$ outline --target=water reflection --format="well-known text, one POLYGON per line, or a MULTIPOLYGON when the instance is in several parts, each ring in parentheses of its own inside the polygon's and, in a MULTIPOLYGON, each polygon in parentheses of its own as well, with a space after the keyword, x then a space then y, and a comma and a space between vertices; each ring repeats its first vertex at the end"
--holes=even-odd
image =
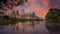
POLYGON ((19 30, 19 27, 23 32, 25 28, 28 27, 32 27, 30 28, 34 29, 35 25, 39 24, 41 22, 39 21, 40 22, 34 21, 30 22, 22 22, 24 23, 20 22, 15 24, 11 24, 11 28, 14 30, 19 30))
POLYGON ((4 27, 5 26, 0 26, 1 31, 4 27))
POLYGON ((45 27, 45 23, 40 21, 34 21, 30 22, 28 21, 26 22, 21 22, 13 24, 6 25, 2 26, 0 26, 0 33, 2 31, 4 32, 0 34, 3 34, 5 31, 5 33, 12 34, 48 34, 49 33, 45 27))

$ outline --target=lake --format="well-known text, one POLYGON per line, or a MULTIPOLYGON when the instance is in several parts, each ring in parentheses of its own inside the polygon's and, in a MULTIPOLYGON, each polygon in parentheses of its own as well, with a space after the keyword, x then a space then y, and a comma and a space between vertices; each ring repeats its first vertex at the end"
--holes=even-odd
MULTIPOLYGON (((19 23, 15 23, 15 24, 9 24, 9 25, 0 25, 0 34, 52 34, 52 33, 47 30, 47 28, 45 27, 46 22, 45 21, 32 21, 32 22, 27 21, 27 22, 19 22, 19 23)), ((57 34, 57 33, 53 33, 53 34, 57 34)), ((59 33, 58 33, 59 34, 59 33)))

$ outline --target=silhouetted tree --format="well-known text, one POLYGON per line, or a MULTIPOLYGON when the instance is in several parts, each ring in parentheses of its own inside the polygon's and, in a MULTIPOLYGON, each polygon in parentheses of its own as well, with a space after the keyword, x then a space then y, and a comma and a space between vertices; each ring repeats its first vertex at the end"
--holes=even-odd
POLYGON ((46 16, 46 20, 47 22, 56 23, 60 23, 60 9, 54 8, 55 9, 50 9, 46 16))

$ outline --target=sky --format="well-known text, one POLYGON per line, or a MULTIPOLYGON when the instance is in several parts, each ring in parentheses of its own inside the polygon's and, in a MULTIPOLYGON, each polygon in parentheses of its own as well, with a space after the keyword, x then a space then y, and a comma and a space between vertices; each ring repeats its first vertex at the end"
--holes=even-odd
MULTIPOLYGON (((36 14, 36 15, 40 16, 45 17, 48 12, 50 8, 60 8, 60 0, 28 0, 26 3, 25 1, 23 6, 21 6, 21 5, 17 7, 15 7, 15 5, 13 10, 18 10, 20 14, 22 13, 22 9, 24 9, 25 13, 30 13, 34 11, 36 14)), ((18 2, 19 2, 19 1, 18 0, 18 2)))
POLYGON ((26 2, 27 4, 26 3, 27 7, 25 9, 29 11, 29 12, 33 12, 33 11, 39 16, 45 17, 45 16, 47 13, 49 9, 49 0, 28 0, 28 2, 26 2), (28 9, 29 9, 30 10, 28 10, 28 9))
POLYGON ((53 8, 60 8, 60 0, 50 0, 50 6, 53 8))
MULTIPOLYGON (((31 2, 28 2, 29 7, 27 8, 31 8, 34 12, 35 11, 36 14, 40 16, 45 17, 48 12, 50 8, 60 8, 60 0, 27 0, 31 2)), ((30 10, 30 12, 31 12, 31 11, 30 10)))

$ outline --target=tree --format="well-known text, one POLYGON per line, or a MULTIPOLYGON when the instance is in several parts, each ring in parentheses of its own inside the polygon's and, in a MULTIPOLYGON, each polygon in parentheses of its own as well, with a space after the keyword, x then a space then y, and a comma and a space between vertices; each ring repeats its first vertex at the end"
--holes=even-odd
POLYGON ((54 8, 55 9, 50 9, 46 16, 46 21, 52 23, 60 23, 60 9, 54 8))

